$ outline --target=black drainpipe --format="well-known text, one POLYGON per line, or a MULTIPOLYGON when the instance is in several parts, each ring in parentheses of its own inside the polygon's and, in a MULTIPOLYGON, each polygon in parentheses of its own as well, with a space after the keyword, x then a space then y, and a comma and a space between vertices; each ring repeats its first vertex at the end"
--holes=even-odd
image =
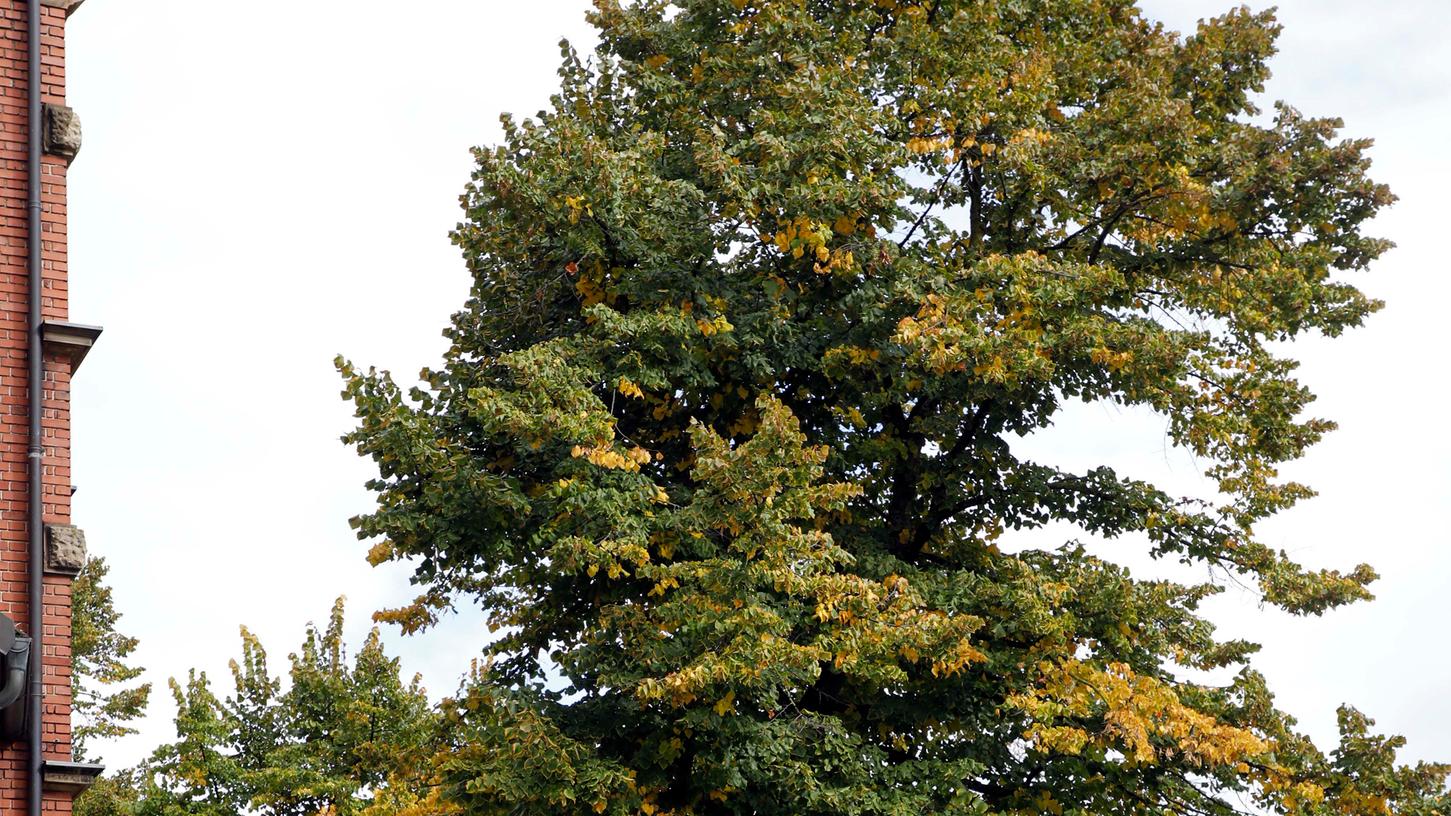
POLYGON ((42 644, 43 624, 43 472, 44 448, 42 423, 44 363, 41 331, 43 258, 42 249, 42 180, 41 133, 43 68, 41 57, 42 0, 30 0, 28 7, 28 64, 27 79, 29 94, 28 220, 29 370, 29 501, 29 582, 28 619, 34 659, 30 674, 28 730, 28 816, 41 816, 42 800, 41 780, 44 649, 42 644))

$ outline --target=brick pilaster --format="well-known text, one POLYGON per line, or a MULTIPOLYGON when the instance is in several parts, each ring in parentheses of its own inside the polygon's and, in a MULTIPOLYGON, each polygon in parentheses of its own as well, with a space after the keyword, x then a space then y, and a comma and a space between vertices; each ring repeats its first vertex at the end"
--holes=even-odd
MULTIPOLYGON (((0 161, 0 608, 27 630, 40 623, 44 645, 42 658, 45 701, 42 729, 46 759, 71 759, 70 686, 71 586, 68 576, 46 576, 43 612, 37 617, 27 608, 28 414, 27 373, 28 221, 27 204, 28 106, 27 43, 28 3, 21 0, 0 0, 0 161)), ((64 355, 46 355, 42 424, 45 448, 43 509, 45 523, 70 523, 70 361, 64 355)), ((66 188, 68 161, 48 154, 43 158, 42 185, 43 312, 47 320, 68 319, 66 188)), ((54 104, 65 103, 64 29, 66 6, 43 4, 42 75, 44 102, 54 104)), ((0 813, 24 813, 26 792, 26 746, 21 743, 0 746, 0 813)), ((70 814, 71 795, 47 792, 43 807, 47 813, 70 814)))

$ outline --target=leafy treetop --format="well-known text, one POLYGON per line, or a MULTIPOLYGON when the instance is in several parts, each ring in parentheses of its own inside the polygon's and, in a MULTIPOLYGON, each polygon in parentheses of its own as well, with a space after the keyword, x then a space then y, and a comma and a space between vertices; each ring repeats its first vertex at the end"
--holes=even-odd
POLYGON ((1143 17, 1131 0, 648 0, 596 2, 600 47, 587 62, 566 45, 559 92, 537 119, 505 121, 504 143, 480 150, 455 238, 474 278, 472 295, 447 332, 452 347, 415 389, 340 361, 360 426, 346 438, 378 465, 377 508, 356 521, 374 560, 414 563, 418 601, 381 617, 417 632, 462 598, 482 604, 498 629, 491 668, 457 704, 458 744, 443 765, 449 799, 465 813, 828 814, 1013 813, 1431 813, 1445 807, 1443 766, 1396 767, 1393 741, 1369 736, 1367 719, 1346 709, 1341 747, 1327 756, 1296 731, 1248 663, 1254 644, 1220 640, 1195 608, 1219 587, 1139 580, 1071 543, 1052 551, 1010 546, 1012 532, 1064 520, 1093 535, 1244 577, 1275 607, 1314 615, 1367 596, 1371 569, 1309 570, 1255 539, 1253 525, 1312 493, 1276 474, 1333 426, 1303 413, 1311 400, 1282 341, 1353 328, 1378 306, 1344 279, 1388 248, 1362 228, 1393 197, 1367 177, 1367 141, 1338 139, 1338 121, 1254 108, 1279 28, 1270 14, 1235 9, 1184 38, 1143 17), (1219 494, 1184 498, 1101 466, 1081 473, 1024 457, 1016 440, 1047 425, 1072 400, 1145 406, 1165 418, 1170 439, 1205 463, 1219 494), (1222 667, 1234 678, 1221 686, 1192 679, 1222 667))
POLYGON ((265 816, 439 816, 448 810, 428 806, 432 788, 430 757, 438 748, 440 719, 416 677, 409 682, 402 677, 398 659, 386 657, 377 630, 371 632, 356 655, 349 659, 343 637, 343 601, 338 599, 325 630, 310 626, 299 652, 291 654, 287 686, 269 671, 266 652, 257 638, 243 628, 241 658, 232 662, 233 694, 219 698, 205 674, 193 671, 184 684, 173 680, 176 739, 157 748, 148 761, 90 789, 77 800, 77 812, 86 816, 232 816, 249 812, 265 816))

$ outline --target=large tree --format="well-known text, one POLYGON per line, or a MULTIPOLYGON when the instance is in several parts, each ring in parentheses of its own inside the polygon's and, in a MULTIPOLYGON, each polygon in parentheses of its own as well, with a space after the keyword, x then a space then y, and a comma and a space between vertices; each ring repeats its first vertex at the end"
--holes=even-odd
POLYGON ((340 362, 360 423, 348 439, 377 463, 377 509, 356 521, 374 560, 413 563, 420 598, 381 617, 420 631, 461 600, 483 606, 498 630, 489 671, 451 709, 456 741, 441 762, 450 800, 465 813, 830 814, 1015 813, 1443 813, 1445 766, 1396 766, 1397 739, 1372 736, 1366 717, 1344 709, 1341 747, 1322 754, 1274 704, 1245 641, 1220 641, 1195 607, 1220 587, 1142 580, 1076 546, 1028 549, 1012 532, 1068 521, 1088 534, 1234 575, 1285 611, 1316 615, 1367 596, 1372 569, 1308 570, 1254 538, 1254 525, 1312 492, 1275 474, 1333 426, 1303 414, 1313 395, 1293 378, 1287 340, 1353 328, 1378 306, 1346 280, 1389 247, 1362 230, 1393 196, 1367 177, 1366 141, 1337 138, 1338 121, 1255 107, 1279 30, 1271 14, 1232 10, 1184 38, 1143 17, 1131 0, 596 0, 597 53, 585 60, 565 45, 559 94, 534 120, 506 120, 503 144, 480 150, 455 239, 474 277, 472 296, 452 322, 445 361, 414 388, 340 362), (1143 406, 1163 416, 1170 440, 1205 463, 1218 493, 1184 498, 1102 467, 1078 473, 1023 456, 1019 441, 1077 401, 1143 406))

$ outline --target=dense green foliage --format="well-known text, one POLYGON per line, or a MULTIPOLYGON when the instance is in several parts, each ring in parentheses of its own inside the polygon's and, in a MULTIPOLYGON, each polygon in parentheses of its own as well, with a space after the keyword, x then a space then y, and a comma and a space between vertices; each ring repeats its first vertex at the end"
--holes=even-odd
POLYGON ((185 683, 171 682, 176 708, 176 741, 157 748, 148 763, 92 788, 77 801, 78 814, 89 816, 234 816, 247 812, 267 816, 395 816, 429 789, 422 781, 437 747, 439 717, 417 681, 404 682, 396 659, 387 658, 375 629, 350 662, 343 643, 343 606, 339 600, 324 631, 310 627, 299 652, 291 654, 287 685, 269 672, 266 652, 252 633, 242 630, 242 656, 232 663, 233 694, 218 698, 205 674, 193 673, 185 683))
POLYGON ((1395 767, 1397 741, 1372 737, 1361 714, 1342 711, 1343 744, 1327 755, 1298 733, 1249 664, 1254 644, 1219 640, 1195 607, 1219 588, 1140 580, 1076 547, 1026 549, 1011 533, 1056 522, 1238 577, 1285 611, 1319 614, 1367 596, 1372 569, 1308 570, 1254 538, 1254 524, 1312 493, 1276 474, 1332 426, 1312 417, 1285 340, 1353 328, 1378 306, 1345 280, 1388 248, 1362 228, 1393 196, 1367 177, 1366 141, 1337 139, 1338 121, 1254 108, 1279 29, 1270 14, 1234 10, 1183 38, 1143 18, 1130 0, 645 0, 596 2, 599 50, 586 62, 566 46, 560 93, 535 120, 505 120, 504 144, 480 150, 456 237, 474 277, 473 295, 447 331, 452 348, 417 389, 341 362, 360 423, 348 439, 379 466, 377 509, 357 522, 374 560, 416 564, 417 602, 382 616, 416 632, 461 600, 483 606, 498 629, 491 668, 454 710, 457 744, 441 766, 450 806, 469 814, 615 814, 1230 813, 1251 808, 1298 814, 1443 813, 1445 766, 1395 767), (1148 407, 1164 418, 1170 440, 1204 462, 1220 493, 1184 498, 1101 467, 1079 473, 1023 457, 1016 443, 1076 400, 1148 407))

